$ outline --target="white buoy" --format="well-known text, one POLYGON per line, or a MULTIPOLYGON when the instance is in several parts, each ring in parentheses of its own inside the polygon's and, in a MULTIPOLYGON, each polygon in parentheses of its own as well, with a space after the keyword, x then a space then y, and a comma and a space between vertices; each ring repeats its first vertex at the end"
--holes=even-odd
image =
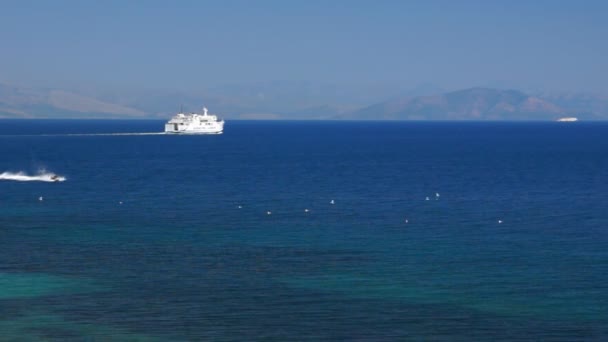
POLYGON ((240 205, 237 207, 240 209, 243 207, 240 205))
POLYGON ((309 212, 309 209, 304 209, 304 212, 307 212, 305 213, 309 212))
POLYGON ((431 200, 430 199, 428 196, 424 199, 427 201, 431 200))
POLYGON ((43 197, 41 195, 39 198, 39 201, 43 201, 43 197))
POLYGON ((330 202, 330 204, 335 204, 335 200, 334 202, 333 198, 330 202))
POLYGON ((440 197, 440 194, 438 193, 435 194, 436 197, 440 197))
POLYGON ((119 204, 122 205, 124 203, 121 201, 119 201, 119 204))
POLYGON ((503 221, 502 220, 498 220, 498 222, 500 225, 503 221))
POLYGON ((273 213, 271 211, 267 211, 267 215, 271 215, 273 213))
POLYGON ((405 219, 405 222, 406 224, 410 222, 409 221, 408 219, 405 219))

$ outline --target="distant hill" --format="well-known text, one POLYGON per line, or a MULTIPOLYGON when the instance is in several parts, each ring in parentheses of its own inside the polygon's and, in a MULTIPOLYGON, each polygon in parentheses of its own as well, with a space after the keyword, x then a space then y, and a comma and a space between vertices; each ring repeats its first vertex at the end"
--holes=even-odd
POLYGON ((608 96, 595 94, 568 94, 540 93, 532 95, 516 90, 505 90, 480 87, 448 92, 429 84, 410 89, 400 90, 392 86, 342 87, 335 85, 315 85, 310 82, 265 82, 252 84, 224 86, 189 92, 171 90, 121 89, 88 89, 80 88, 71 90, 19 87, 0 83, 0 118, 167 118, 172 115, 182 106, 185 111, 199 111, 204 105, 224 119, 267 119, 324 120, 328 119, 361 120, 552 120, 565 116, 574 116, 584 120, 608 120, 608 96), (397 91, 402 95, 383 101, 397 91))
POLYGON ((543 93, 536 95, 536 96, 556 104, 576 117, 589 120, 608 119, 608 95, 604 94, 582 93, 543 93))
POLYGON ((146 113, 141 110, 113 103, 105 102, 96 98, 80 95, 72 92, 61 90, 17 87, 3 84, 0 84, 0 118, 101 118, 118 117, 133 118, 144 117, 146 113))
POLYGON ((471 88, 437 95, 397 98, 342 115, 340 118, 347 119, 374 120, 382 119, 387 120, 541 120, 554 119, 567 114, 566 110, 548 101, 528 95, 516 90, 502 90, 487 88, 471 88))
POLYGON ((356 109, 352 107, 324 105, 311 107, 285 113, 283 117, 287 119, 300 120, 307 120, 311 119, 316 120, 333 119, 351 111, 356 109))
MULTIPOLYGON (((186 111, 198 111, 204 106, 226 119, 326 119, 383 99, 403 90, 393 85, 344 85, 317 83, 305 81, 272 81, 265 82, 219 85, 191 91, 180 91, 169 89, 101 89, 94 87, 80 87, 69 90, 19 87, 0 83, 0 117, 25 118, 130 118, 136 117, 157 118, 166 118, 173 114, 181 107, 186 111)), ((425 94, 435 88, 431 85, 424 85, 413 90, 416 95, 425 94)))

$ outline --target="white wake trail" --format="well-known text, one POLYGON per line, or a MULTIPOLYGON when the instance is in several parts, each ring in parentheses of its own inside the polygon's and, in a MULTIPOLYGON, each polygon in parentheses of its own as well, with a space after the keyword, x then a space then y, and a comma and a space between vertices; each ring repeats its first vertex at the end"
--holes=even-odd
POLYGON ((0 136, 5 137, 42 137, 40 136, 49 137, 55 137, 78 136, 139 136, 162 135, 180 135, 178 134, 168 134, 165 132, 127 132, 125 133, 68 133, 46 134, 0 134, 0 136))
POLYGON ((164 132, 142 132, 140 133, 76 133, 58 134, 55 136, 134 136, 155 135, 166 135, 166 133, 164 132))
POLYGON ((6 172, 0 173, 0 180, 25 181, 30 181, 53 182, 62 182, 68 179, 64 176, 57 175, 51 172, 42 171, 35 175, 29 175, 22 171, 18 172, 6 172))

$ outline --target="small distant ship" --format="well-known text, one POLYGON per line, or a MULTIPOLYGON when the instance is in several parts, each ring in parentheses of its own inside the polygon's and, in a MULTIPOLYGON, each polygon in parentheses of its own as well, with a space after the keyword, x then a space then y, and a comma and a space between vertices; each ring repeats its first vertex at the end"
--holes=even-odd
POLYGON ((203 114, 193 113, 186 114, 181 111, 170 119, 165 125, 165 133, 184 134, 219 134, 223 133, 224 120, 220 119, 215 115, 208 114, 208 109, 203 107, 203 114))
POLYGON ((557 119, 557 122, 574 122, 578 121, 578 118, 574 117, 565 117, 557 119))

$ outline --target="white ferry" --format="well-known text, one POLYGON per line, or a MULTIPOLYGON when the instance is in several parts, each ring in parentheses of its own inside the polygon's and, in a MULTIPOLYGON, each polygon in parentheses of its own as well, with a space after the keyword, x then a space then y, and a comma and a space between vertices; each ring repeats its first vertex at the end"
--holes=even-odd
POLYGON ((560 118, 556 121, 561 122, 574 122, 578 121, 578 118, 574 117, 562 117, 564 118, 560 118))
POLYGON ((224 120, 220 119, 215 115, 208 114, 207 108, 203 108, 203 114, 194 113, 186 114, 181 111, 169 120, 165 125, 165 133, 194 134, 220 134, 223 132, 224 120))

